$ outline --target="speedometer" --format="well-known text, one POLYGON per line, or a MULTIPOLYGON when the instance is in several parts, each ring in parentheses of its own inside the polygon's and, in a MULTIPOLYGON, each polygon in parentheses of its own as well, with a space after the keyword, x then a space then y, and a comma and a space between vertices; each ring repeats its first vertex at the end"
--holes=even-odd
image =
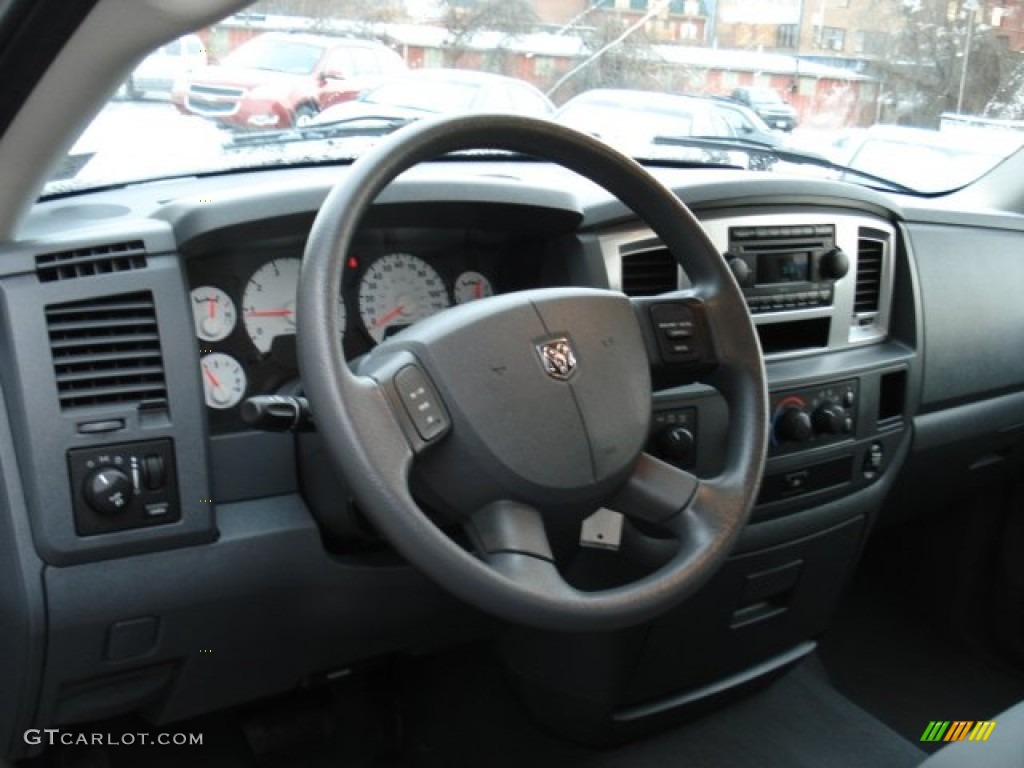
POLYGON ((446 287, 439 273, 421 258, 407 253, 390 253, 373 262, 365 272, 359 284, 358 295, 360 316, 367 331, 374 341, 379 343, 387 336, 413 323, 448 307, 450 302, 446 287))

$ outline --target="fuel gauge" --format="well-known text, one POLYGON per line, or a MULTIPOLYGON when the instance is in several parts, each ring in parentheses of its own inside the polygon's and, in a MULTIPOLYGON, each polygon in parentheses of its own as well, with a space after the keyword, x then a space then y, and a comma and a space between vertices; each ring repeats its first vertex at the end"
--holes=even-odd
POLYGON ((230 408, 238 404, 244 396, 247 384, 245 372, 241 365, 234 357, 221 353, 211 353, 200 358, 206 406, 221 410, 230 408))
POLYGON ((211 286, 201 286, 192 290, 190 294, 196 334, 199 339, 205 341, 218 341, 227 337, 234 329, 237 316, 235 306, 230 297, 221 289, 211 286))

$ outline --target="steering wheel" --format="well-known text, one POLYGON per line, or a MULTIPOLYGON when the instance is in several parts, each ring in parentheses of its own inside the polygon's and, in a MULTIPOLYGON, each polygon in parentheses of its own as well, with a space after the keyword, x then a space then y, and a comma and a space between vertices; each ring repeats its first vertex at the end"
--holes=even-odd
POLYGON ((335 468, 342 473, 365 515, 406 559, 464 601, 512 622, 565 631, 606 630, 650 620, 694 592, 725 558, 749 517, 766 457, 767 395, 761 350, 740 290, 724 261, 687 208, 640 165, 593 138, 549 122, 516 116, 474 115, 420 121, 393 134, 358 159, 322 204, 308 239, 299 285, 297 327, 300 370, 317 426, 335 468), (464 149, 506 150, 553 161, 599 184, 642 217, 684 268, 694 288, 647 299, 630 299, 618 292, 576 288, 539 289, 487 298, 438 313, 384 341, 351 370, 341 351, 337 301, 345 258, 363 214, 392 179, 419 162, 464 149), (552 526, 575 525, 601 506, 663 530, 677 542, 672 557, 656 571, 632 583, 598 591, 579 591, 564 580, 549 542, 552 526), (644 453, 652 411, 652 372, 663 383, 700 380, 718 389, 729 407, 729 430, 724 470, 704 480, 644 453), (456 542, 434 520, 463 527, 473 551, 456 542))

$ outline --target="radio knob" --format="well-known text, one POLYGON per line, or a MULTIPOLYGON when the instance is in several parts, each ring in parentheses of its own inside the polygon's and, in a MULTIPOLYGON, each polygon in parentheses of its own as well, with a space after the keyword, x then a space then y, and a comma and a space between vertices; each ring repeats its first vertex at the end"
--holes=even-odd
POLYGON ((748 282, 751 274, 751 270, 747 262, 740 258, 727 253, 728 265, 739 284, 743 285, 748 282))
POLYGON ((845 411, 838 404, 831 402, 825 402, 817 407, 812 414, 811 419, 815 432, 824 435, 838 435, 846 431, 846 423, 847 417, 845 411))
POLYGON ((819 273, 821 278, 829 280, 838 280, 848 274, 850 267, 850 262, 848 256, 840 248, 836 247, 825 252, 822 256, 819 262, 819 273))
POLYGON ((806 442, 812 437, 813 433, 811 418, 803 409, 795 405, 789 405, 776 417, 774 429, 776 439, 780 442, 806 442))

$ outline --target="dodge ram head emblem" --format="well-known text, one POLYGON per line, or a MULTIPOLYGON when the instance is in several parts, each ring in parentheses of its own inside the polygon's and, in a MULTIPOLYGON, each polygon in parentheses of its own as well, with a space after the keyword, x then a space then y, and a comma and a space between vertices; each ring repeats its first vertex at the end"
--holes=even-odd
POLYGON ((558 380, 568 380, 578 366, 575 355, 568 338, 560 337, 535 345, 544 371, 551 377, 558 380))

